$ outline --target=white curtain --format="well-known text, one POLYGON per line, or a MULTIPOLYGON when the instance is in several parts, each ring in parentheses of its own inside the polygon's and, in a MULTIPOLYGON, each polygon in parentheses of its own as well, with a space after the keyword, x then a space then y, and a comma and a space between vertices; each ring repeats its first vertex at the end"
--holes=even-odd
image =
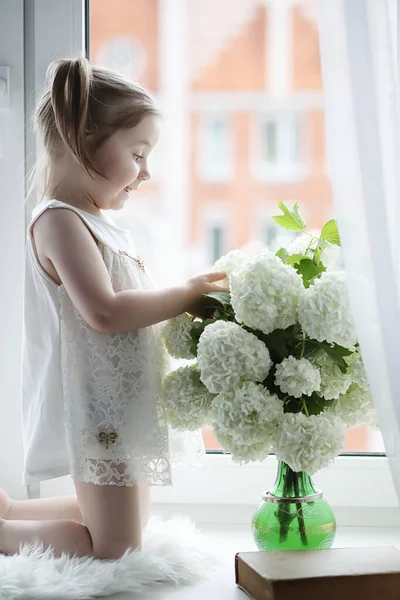
POLYGON ((326 117, 328 151, 336 213, 342 241, 344 261, 348 277, 349 292, 361 349, 375 402, 397 494, 400 499, 400 216, 398 140, 399 134, 398 42, 397 38, 399 7, 397 0, 319 0, 318 15, 326 117))

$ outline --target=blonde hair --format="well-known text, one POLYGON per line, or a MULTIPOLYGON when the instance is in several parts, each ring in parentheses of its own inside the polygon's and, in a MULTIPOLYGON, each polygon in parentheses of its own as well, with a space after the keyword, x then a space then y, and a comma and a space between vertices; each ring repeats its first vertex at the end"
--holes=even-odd
MULTIPOLYGON (((107 68, 91 65, 86 58, 56 60, 52 62, 47 71, 48 86, 38 103, 34 115, 34 124, 40 132, 44 144, 45 158, 47 162, 55 157, 58 150, 64 145, 70 150, 77 163, 89 173, 98 172, 93 162, 93 151, 119 129, 134 127, 147 115, 160 115, 153 99, 148 91, 140 85, 107 68)), ((31 191, 37 181, 37 167, 31 176, 31 191)), ((44 182, 42 197, 47 192, 48 181, 44 182)))

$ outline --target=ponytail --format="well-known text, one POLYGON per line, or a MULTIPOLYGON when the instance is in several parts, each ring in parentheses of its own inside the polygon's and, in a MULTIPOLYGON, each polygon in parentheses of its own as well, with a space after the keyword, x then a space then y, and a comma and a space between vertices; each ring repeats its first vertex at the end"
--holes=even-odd
POLYGON ((91 81, 92 77, 90 63, 84 58, 58 60, 52 63, 49 74, 51 83, 50 92, 55 124, 62 141, 71 151, 77 162, 87 171, 91 169, 95 170, 94 166, 88 152, 88 147, 86 136, 89 128, 88 117, 88 112, 91 81))

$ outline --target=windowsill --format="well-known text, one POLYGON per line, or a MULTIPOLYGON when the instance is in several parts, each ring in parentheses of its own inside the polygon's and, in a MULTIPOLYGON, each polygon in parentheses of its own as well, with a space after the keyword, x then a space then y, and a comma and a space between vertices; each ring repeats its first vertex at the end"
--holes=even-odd
MULTIPOLYGON (((151 497, 153 510, 167 517, 176 514, 186 515, 197 523, 211 523, 232 526, 247 525, 260 500, 261 494, 271 488, 276 478, 277 461, 275 456, 270 455, 263 462, 240 465, 233 463, 230 455, 216 454, 208 454, 205 458, 205 465, 199 468, 192 467, 174 472, 172 486, 152 488, 151 497)), ((322 491, 333 510, 339 527, 400 527, 400 516, 399 505, 387 458, 383 456, 370 456, 339 456, 330 467, 319 472, 313 478, 315 486, 322 491)), ((42 497, 47 497, 74 494, 74 487, 71 478, 67 477, 41 482, 40 493, 42 497)))
MULTIPOLYGON (((166 488, 156 488, 152 490, 152 501, 156 508, 163 506, 166 515, 179 511, 189 516, 198 523, 247 524, 259 502, 261 494, 272 487, 276 477, 277 461, 275 456, 270 455, 263 462, 240 465, 234 463, 229 455, 209 454, 204 467, 174 472, 174 486, 166 488)), ((400 526, 400 512, 387 458, 376 456, 339 456, 330 467, 322 470, 313 477, 314 484, 321 490, 332 507, 337 519, 338 526, 400 526)))
MULTIPOLYGON (((235 552, 257 551, 248 526, 231 526, 205 525, 199 528, 210 541, 209 546, 219 552, 223 563, 210 575, 210 579, 190 586, 180 588, 175 590, 166 588, 157 591, 153 591, 151 596, 152 600, 205 600, 245 600, 249 597, 235 586, 234 562, 235 552)), ((371 547, 394 546, 400 548, 400 528, 339 528, 335 540, 334 547, 371 547)), ((130 595, 120 595, 117 600, 134 600, 130 595)))

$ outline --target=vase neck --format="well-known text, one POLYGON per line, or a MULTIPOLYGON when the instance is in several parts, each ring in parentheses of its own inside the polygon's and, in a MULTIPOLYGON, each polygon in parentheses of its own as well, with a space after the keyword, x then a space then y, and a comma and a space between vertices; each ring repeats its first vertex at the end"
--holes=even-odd
POLYGON ((314 487, 310 476, 303 472, 294 472, 286 463, 279 461, 277 477, 273 488, 270 493, 274 496, 285 498, 298 498, 315 494, 317 491, 314 487))

